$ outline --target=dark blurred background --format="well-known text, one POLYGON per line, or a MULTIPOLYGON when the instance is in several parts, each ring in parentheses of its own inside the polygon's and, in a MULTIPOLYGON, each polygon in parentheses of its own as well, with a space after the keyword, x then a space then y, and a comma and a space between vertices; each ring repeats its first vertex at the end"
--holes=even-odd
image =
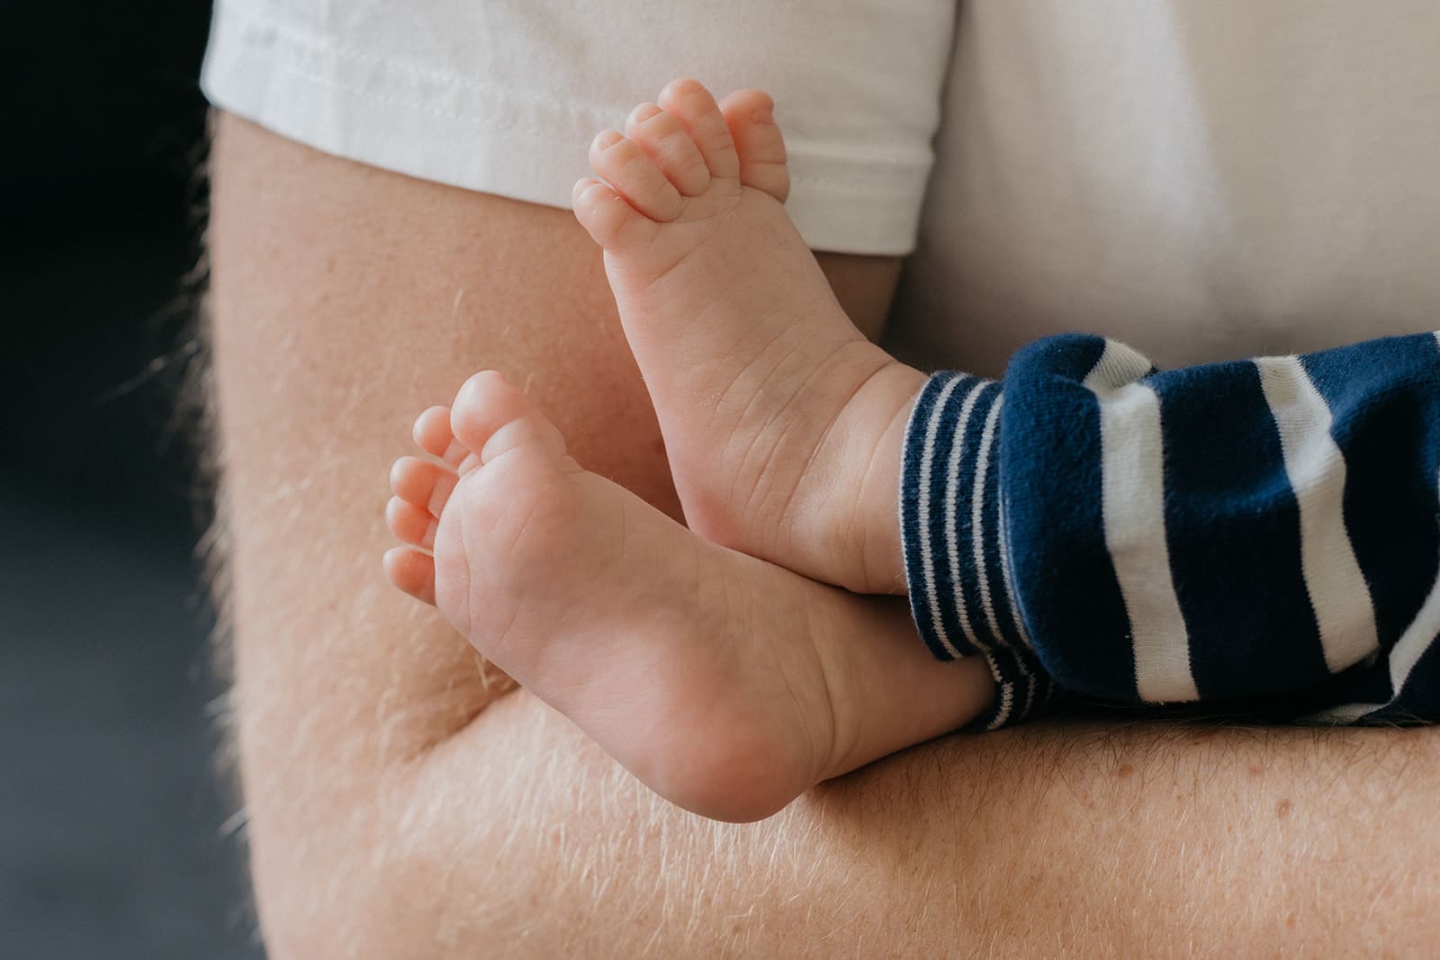
POLYGON ((193 315, 203 209, 204 104, 196 80, 208 28, 209 4, 194 0, 77 4, 11 0, 0 15, 7 111, 0 165, 3 224, 0 295, 5 342, 0 351, 0 568, 0 958, 256 958, 237 803, 216 771, 218 682, 209 664, 210 616, 194 551, 209 508, 196 477, 180 391, 193 351, 193 315))

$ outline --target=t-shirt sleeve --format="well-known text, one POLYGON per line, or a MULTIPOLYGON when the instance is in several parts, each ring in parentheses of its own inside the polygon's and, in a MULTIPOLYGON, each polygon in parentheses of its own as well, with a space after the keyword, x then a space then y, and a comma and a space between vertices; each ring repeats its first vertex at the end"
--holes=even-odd
POLYGON ((596 132, 621 125, 630 110, 677 76, 694 76, 722 96, 733 88, 758 87, 774 95, 793 165, 791 214, 814 249, 893 256, 912 250, 928 174, 953 32, 954 0, 731 0, 723 4, 675 0, 614 0, 601 4, 568 0, 346 0, 218 0, 202 78, 203 89, 214 105, 322 151, 432 181, 553 206, 568 206, 573 182, 587 172, 586 148, 596 132))

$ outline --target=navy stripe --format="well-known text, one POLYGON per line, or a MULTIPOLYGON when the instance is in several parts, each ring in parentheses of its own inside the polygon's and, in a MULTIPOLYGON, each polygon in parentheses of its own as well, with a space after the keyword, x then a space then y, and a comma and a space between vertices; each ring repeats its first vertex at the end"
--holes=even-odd
MULTIPOLYGON (((964 655, 973 655, 978 652, 968 639, 962 626, 956 603, 958 578, 962 573, 953 569, 949 560, 946 533, 947 502, 962 504, 967 501, 963 479, 958 487, 950 486, 948 477, 949 463, 957 435, 962 426, 961 415, 967 399, 976 386, 973 378, 966 378, 947 399, 934 447, 932 462, 931 496, 928 533, 937 594, 940 602, 941 622, 952 645, 964 655)), ((967 431, 966 442, 973 431, 975 416, 972 411, 967 421, 973 426, 967 431)), ((959 473, 964 478, 965 466, 962 461, 959 473)), ((990 387, 979 387, 982 396, 990 387)))
POLYGON ((1016 627, 1012 610, 1012 600, 1007 591, 1000 540, 1003 533, 1003 526, 1000 519, 1001 491, 1003 487, 999 440, 1008 412, 1002 406, 990 455, 989 473, 986 479, 983 495, 982 526, 985 534, 983 558, 992 608, 1000 631, 998 642, 1017 650, 1023 650, 1025 645, 1016 627))
POLYGON ((920 635, 934 656, 946 661, 951 658, 936 639, 930 604, 930 597, 925 582, 919 526, 920 477, 925 457, 923 452, 927 427, 937 399, 950 375, 938 374, 928 380, 919 397, 907 428, 902 466, 901 517, 903 551, 912 615, 920 635))
POLYGON ((1166 527, 1173 579, 1190 640, 1192 670, 1201 698, 1210 699, 1281 693, 1309 686, 1330 676, 1302 572, 1299 509, 1285 469, 1280 437, 1253 362, 1245 361, 1190 368, 1156 375, 1147 381, 1160 397, 1164 441, 1166 527))
POLYGON ((980 457, 984 423, 990 409, 1001 394, 1000 384, 990 384, 982 390, 975 404, 963 445, 960 463, 958 489, 952 494, 956 499, 955 532, 959 570, 959 587, 971 631, 982 647, 994 647, 995 641, 986 623, 979 586, 978 569, 974 560, 975 536, 981 532, 974 529, 972 508, 975 481, 980 457))
POLYGON ((1104 338, 1071 334, 1047 338, 1020 350, 1012 359, 1006 381, 1006 413, 1002 426, 1001 456, 1005 475, 1010 559, 1019 605, 1041 663, 1063 688, 1129 701, 1136 700, 1133 657, 1128 618, 1105 541, 1098 399, 1082 382, 1105 350, 1104 338))
POLYGON ((1346 460, 1345 520, 1356 558, 1365 577, 1375 609, 1378 639, 1382 650, 1389 650, 1415 617, 1435 581, 1440 560, 1440 522, 1437 518, 1437 474, 1440 470, 1440 348, 1431 334, 1373 341, 1301 357, 1302 364, 1334 416, 1331 433, 1346 460))

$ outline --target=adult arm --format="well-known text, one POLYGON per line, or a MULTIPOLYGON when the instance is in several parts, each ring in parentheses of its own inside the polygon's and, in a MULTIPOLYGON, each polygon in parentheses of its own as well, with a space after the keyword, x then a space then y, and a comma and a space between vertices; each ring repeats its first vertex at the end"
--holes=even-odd
MULTIPOLYGON (((271 957, 668 956, 1007 955, 1180 955, 1219 945, 1354 954, 1384 939, 1399 954, 1435 942, 1440 840, 1429 802, 1440 788, 1440 741, 1433 732, 1037 727, 929 743, 817 790, 775 818, 743 827, 706 822, 656 801, 558 715, 479 666, 470 648, 429 610, 392 591, 379 574, 387 465, 406 444, 412 413, 443 400, 474 369, 497 366, 530 390, 563 427, 580 459, 674 512, 657 431, 610 303, 597 253, 566 213, 453 190, 327 157, 226 117, 214 148, 212 332, 225 480, 234 640, 234 706, 256 896, 271 957)), ((827 257, 832 277, 856 320, 875 326, 894 283, 894 263, 827 257)))

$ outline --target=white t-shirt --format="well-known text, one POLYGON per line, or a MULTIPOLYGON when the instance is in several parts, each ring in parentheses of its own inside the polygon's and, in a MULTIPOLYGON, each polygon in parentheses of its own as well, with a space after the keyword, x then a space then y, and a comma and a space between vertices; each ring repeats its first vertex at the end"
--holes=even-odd
POLYGON ((696 76, 721 94, 744 85, 774 94, 794 165, 791 212, 813 248, 910 257, 892 324, 892 344, 911 361, 998 376, 1014 348, 1046 334, 1077 329, 1127 340, 1163 366, 1320 348, 1375 336, 1440 329, 1440 6, 1426 0, 967 0, 762 0, 587 0, 219 0, 202 85, 214 104, 318 149, 425 179, 565 207, 591 137, 678 75, 696 76))

